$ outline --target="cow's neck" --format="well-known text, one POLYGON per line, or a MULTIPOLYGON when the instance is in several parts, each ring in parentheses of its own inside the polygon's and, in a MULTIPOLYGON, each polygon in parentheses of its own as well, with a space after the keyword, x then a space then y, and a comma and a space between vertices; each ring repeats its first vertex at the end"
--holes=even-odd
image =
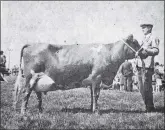
POLYGON ((118 49, 117 53, 118 55, 117 59, 118 63, 117 64, 119 69, 120 66, 124 61, 129 59, 127 52, 128 54, 128 47, 122 42, 118 42, 117 44, 119 45, 117 45, 119 49, 118 49))
POLYGON ((127 56, 127 49, 125 48, 125 44, 119 41, 120 42, 115 43, 116 45, 115 53, 116 55, 116 59, 119 63, 123 63, 128 57, 127 56))

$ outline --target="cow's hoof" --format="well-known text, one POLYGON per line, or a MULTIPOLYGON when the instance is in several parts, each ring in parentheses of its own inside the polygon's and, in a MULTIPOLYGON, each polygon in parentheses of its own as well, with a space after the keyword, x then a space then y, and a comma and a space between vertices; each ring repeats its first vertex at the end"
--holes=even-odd
POLYGON ((43 113, 43 108, 39 108, 39 113, 43 113))
POLYGON ((100 113, 99 109, 94 109, 96 110, 92 110, 92 113, 96 114, 100 114, 100 113))
POLYGON ((97 107, 94 109, 91 108, 91 112, 94 113, 95 113, 99 112, 99 108, 97 107))
POLYGON ((13 103, 13 107, 15 111, 17 108, 17 107, 16 103, 13 103))
POLYGON ((30 121, 31 120, 29 116, 27 115, 21 115, 20 120, 23 121, 30 121))
POLYGON ((100 113, 99 109, 96 109, 94 112, 94 113, 99 115, 100 113))
POLYGON ((26 109, 21 109, 21 114, 22 116, 25 115, 26 111, 26 109))

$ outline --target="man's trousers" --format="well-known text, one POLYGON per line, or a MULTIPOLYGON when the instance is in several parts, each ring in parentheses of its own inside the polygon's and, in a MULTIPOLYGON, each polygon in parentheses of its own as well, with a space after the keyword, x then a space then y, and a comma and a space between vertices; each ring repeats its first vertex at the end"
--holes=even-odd
POLYGON ((126 76, 128 77, 124 77, 124 90, 127 91, 132 91, 133 87, 132 83, 133 84, 132 76, 126 76))
POLYGON ((146 106, 146 110, 148 111, 152 111, 150 110, 154 109, 153 96, 152 80, 152 76, 154 72, 154 69, 150 68, 146 68, 144 69, 140 67, 136 68, 138 69, 138 85, 140 89, 140 92, 142 96, 144 102, 146 106))

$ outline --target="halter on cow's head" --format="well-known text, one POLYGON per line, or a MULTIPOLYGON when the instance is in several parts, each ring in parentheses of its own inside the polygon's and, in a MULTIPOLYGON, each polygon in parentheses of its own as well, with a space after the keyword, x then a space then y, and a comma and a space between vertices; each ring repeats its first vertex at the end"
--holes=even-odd
POLYGON ((139 51, 140 50, 140 46, 137 40, 135 39, 134 38, 132 34, 131 34, 127 36, 128 37, 122 40, 124 44, 125 44, 124 49, 129 60, 130 59, 131 59, 135 57, 135 53, 139 51))

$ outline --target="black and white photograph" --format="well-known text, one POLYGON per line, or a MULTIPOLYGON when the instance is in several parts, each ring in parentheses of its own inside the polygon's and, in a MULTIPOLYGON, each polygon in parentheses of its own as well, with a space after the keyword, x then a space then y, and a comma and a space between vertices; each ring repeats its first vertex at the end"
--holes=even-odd
POLYGON ((84 129, 100 129, 104 130, 117 129, 158 129, 163 130, 165 125, 164 120, 164 102, 165 80, 164 57, 164 1, 1 1, 1 26, 0 65, 0 72, 1 100, 0 104, 1 110, 1 121, 0 129, 5 130, 29 130, 84 129))

